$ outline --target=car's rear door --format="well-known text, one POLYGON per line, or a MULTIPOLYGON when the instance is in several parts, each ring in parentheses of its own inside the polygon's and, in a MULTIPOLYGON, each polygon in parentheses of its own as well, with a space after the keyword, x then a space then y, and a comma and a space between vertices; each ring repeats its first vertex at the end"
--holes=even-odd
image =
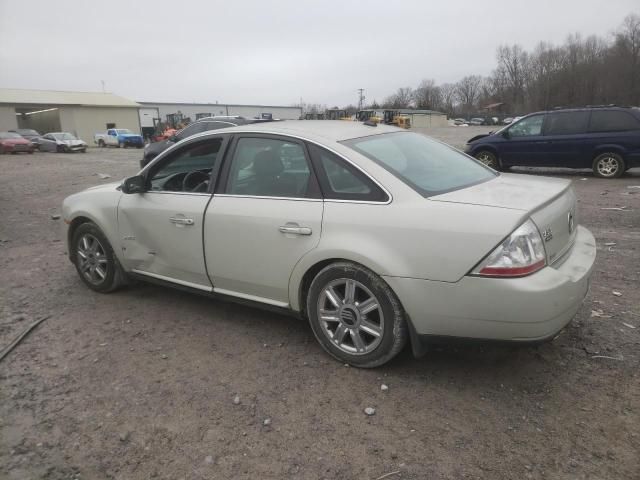
POLYGON ((547 166, 577 168, 584 166, 584 161, 588 147, 586 134, 589 118, 589 110, 553 112, 546 115, 543 131, 546 142, 543 147, 546 153, 541 160, 541 165, 547 166))
POLYGON ((205 266, 203 244, 204 213, 211 198, 212 187, 218 171, 228 137, 223 135, 195 139, 172 151, 149 167, 146 172, 148 192, 122 195, 118 208, 118 225, 126 268, 138 274, 208 291, 213 290, 205 266))
POLYGON ((204 222, 204 247, 208 273, 216 292, 284 307, 289 304, 288 287, 291 274, 296 263, 319 243, 322 221, 323 205, 318 184, 304 143, 297 139, 284 136, 253 134, 236 134, 225 160, 220 184, 206 212, 204 222))

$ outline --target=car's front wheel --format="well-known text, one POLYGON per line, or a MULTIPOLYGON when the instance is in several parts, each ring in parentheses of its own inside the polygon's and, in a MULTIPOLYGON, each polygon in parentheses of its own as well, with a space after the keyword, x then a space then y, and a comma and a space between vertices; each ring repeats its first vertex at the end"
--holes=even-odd
POLYGON ((98 146, 101 148, 107 147, 106 146, 105 142, 101 139, 98 142, 98 146))
POLYGON ((108 240, 101 230, 94 223, 84 223, 77 227, 71 240, 72 256, 79 275, 83 282, 92 290, 103 293, 111 292, 124 284, 125 275, 118 261, 108 240))
POLYGON ((596 176, 603 178, 616 178, 621 176, 625 170, 625 164, 623 158, 619 154, 611 152, 599 154, 594 160, 593 165, 593 171, 596 176))
POLYGON ((401 351, 407 341, 408 333, 404 312, 398 299, 388 285, 376 274, 364 267, 350 262, 336 262, 326 267, 318 273, 311 283, 307 297, 307 312, 312 330, 320 344, 327 352, 340 361, 357 367, 370 368, 379 366, 389 361, 401 351))
POLYGON ((497 156, 492 152, 488 150, 481 150, 475 154, 475 158, 484 164, 495 170, 499 170, 500 166, 497 156))

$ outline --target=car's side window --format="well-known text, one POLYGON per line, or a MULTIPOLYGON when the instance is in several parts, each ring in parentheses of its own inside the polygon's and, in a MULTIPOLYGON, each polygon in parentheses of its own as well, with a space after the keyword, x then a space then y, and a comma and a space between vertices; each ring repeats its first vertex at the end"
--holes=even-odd
POLYGON ((517 137, 536 136, 541 134, 544 119, 544 115, 534 115, 529 117, 528 117, 521 120, 508 129, 508 132, 511 137, 517 137))
POLYGON ((225 193, 236 195, 302 198, 309 196, 310 190, 311 172, 302 144, 297 142, 270 138, 258 138, 240 137, 237 142, 230 167, 225 193))
POLYGON ((587 128, 587 124, 589 117, 589 111, 576 111, 574 112, 558 112, 547 114, 545 125, 545 135, 568 135, 585 133, 587 128))
POLYGON ((178 149, 149 171, 149 190, 154 191, 160 191, 204 193, 208 192, 217 170, 223 141, 223 137, 216 137, 190 144, 178 149))
POLYGON ((201 132, 205 131, 204 127, 203 122, 197 122, 199 123, 194 123, 186 127, 177 135, 180 140, 184 139, 201 132))
POLYGON ((640 129, 640 122, 630 114, 622 111, 608 110, 593 110, 591 116, 590 126, 589 130, 592 132, 602 132, 625 131, 640 129))
POLYGON ((363 201, 386 201, 389 197, 371 179, 336 155, 325 149, 314 144, 307 144, 315 164, 324 197, 328 199, 363 201))

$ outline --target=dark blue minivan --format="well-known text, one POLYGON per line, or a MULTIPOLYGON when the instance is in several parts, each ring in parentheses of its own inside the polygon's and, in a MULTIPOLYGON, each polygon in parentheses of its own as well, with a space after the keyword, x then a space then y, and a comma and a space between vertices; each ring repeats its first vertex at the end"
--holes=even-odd
POLYGON ((619 177, 628 169, 640 166, 640 109, 636 108, 608 106, 556 110, 534 113, 526 116, 518 121, 499 130, 485 135, 479 135, 469 140, 465 152, 493 168, 500 170, 515 166, 591 168, 597 176, 605 178, 619 177))

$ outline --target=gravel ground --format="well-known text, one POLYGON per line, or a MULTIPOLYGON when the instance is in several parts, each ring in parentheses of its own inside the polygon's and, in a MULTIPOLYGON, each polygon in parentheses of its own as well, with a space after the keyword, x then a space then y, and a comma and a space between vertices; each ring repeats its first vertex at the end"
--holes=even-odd
MULTIPOLYGON (((136 172, 140 150, 92 149, 86 154, 0 155, 0 346, 4 347, 33 320, 50 317, 0 363, 0 479, 229 479, 233 478, 376 479, 391 472, 390 479, 636 479, 640 478, 640 291, 640 188, 640 170, 613 181, 596 179, 588 172, 548 171, 543 173, 572 179, 579 198, 580 222, 592 230, 598 242, 598 257, 590 293, 572 325, 555 341, 538 347, 509 347, 487 344, 436 347, 418 361, 406 351, 388 365, 371 371, 344 367, 324 354, 304 321, 142 283, 110 295, 96 294, 84 287, 65 255, 65 245, 59 240, 59 220, 53 220, 65 195, 108 180, 95 175, 103 172, 117 179, 136 172), (375 408, 375 415, 365 416, 366 407, 375 408)), ((433 135, 457 146, 484 128, 446 128, 429 131, 433 135)))

